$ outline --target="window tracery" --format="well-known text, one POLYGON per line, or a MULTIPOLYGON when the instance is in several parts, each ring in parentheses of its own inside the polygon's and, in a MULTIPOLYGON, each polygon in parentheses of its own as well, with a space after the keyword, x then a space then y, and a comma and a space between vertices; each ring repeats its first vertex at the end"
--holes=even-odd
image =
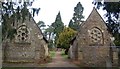
POLYGON ((103 38, 102 37, 102 33, 100 29, 96 28, 92 28, 89 32, 89 36, 92 44, 102 44, 103 38))
POLYGON ((18 27, 17 32, 16 38, 16 42, 29 42, 30 37, 30 33, 28 28, 27 27, 25 23, 24 23, 18 27))

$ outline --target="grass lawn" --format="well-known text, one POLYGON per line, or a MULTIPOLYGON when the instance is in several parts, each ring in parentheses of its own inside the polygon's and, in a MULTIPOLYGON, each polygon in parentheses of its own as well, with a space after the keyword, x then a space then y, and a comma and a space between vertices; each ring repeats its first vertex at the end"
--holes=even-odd
POLYGON ((52 60, 55 56, 55 51, 49 51, 49 55, 50 59, 49 59, 48 63, 52 62, 52 60))
POLYGON ((66 59, 68 59, 68 55, 66 55, 64 50, 62 50, 61 53, 62 57, 66 59))
POLYGON ((55 57, 55 51, 50 51, 49 54, 50 52, 50 56, 51 58, 55 57))

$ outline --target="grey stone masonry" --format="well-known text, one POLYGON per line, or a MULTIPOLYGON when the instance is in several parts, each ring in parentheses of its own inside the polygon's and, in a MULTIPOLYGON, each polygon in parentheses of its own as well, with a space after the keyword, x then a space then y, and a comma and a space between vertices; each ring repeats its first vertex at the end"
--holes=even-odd
POLYGON ((14 39, 12 41, 5 43, 3 43, 3 49, 4 47, 3 51, 4 55, 3 53, 3 60, 6 62, 34 62, 38 61, 38 62, 43 60, 44 61, 48 55, 48 46, 47 42, 42 38, 44 38, 40 29, 35 22, 32 16, 29 20, 29 17, 26 17, 26 21, 25 19, 24 23, 22 23, 22 20, 19 20, 17 23, 16 21, 13 27, 15 27, 17 30, 17 34, 16 34, 14 39))
POLYGON ((105 66, 110 67, 112 66, 111 60, 110 51, 111 51, 110 48, 111 38, 110 40, 111 34, 109 32, 107 27, 104 21, 100 15, 94 7, 91 13, 85 22, 84 22, 80 25, 80 29, 77 36, 76 35, 76 40, 74 40, 74 41, 70 48, 69 52, 69 57, 71 57, 71 59, 77 59, 81 64, 81 65, 85 66, 94 67, 107 67, 105 66), (72 51, 72 55, 70 55, 71 52, 70 51, 72 51))

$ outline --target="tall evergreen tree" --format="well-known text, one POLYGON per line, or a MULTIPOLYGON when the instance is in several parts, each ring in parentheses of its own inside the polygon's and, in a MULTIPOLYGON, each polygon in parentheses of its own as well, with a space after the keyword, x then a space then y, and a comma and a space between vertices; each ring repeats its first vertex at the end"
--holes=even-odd
POLYGON ((54 33, 57 35, 62 31, 64 27, 64 23, 62 21, 60 11, 56 17, 56 19, 54 23, 52 23, 52 25, 54 28, 54 33))
POLYGON ((69 27, 73 29, 78 31, 83 18, 85 17, 82 15, 83 13, 84 8, 83 8, 81 3, 79 1, 78 3, 74 9, 74 12, 72 20, 70 20, 69 27))
MULTIPOLYGON (((56 19, 54 23, 53 22, 51 26, 54 28, 54 33, 56 36, 55 35, 55 41, 56 41, 56 39, 57 39, 60 32, 62 32, 62 31, 64 28, 64 23, 62 21, 60 11, 56 17, 56 19)), ((56 43, 56 42, 55 42, 55 43, 56 43)))
POLYGON ((73 27, 75 27, 73 22, 72 19, 71 19, 68 26, 73 29, 75 28, 73 27))

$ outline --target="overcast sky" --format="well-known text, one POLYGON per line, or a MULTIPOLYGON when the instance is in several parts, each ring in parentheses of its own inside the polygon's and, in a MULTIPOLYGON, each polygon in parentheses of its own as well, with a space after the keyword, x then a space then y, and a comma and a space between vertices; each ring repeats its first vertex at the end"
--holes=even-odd
POLYGON ((36 15, 34 18, 36 22, 40 21, 44 21, 45 23, 45 24, 49 25, 55 21, 56 16, 60 10, 62 20, 65 25, 69 25, 68 24, 70 20, 73 16, 74 11, 74 7, 76 6, 78 2, 82 2, 81 3, 84 8, 84 10, 83 14, 85 17, 85 19, 88 17, 92 10, 94 5, 92 3, 93 0, 37 0, 33 3, 33 7, 37 8, 41 8, 37 17, 36 15))

